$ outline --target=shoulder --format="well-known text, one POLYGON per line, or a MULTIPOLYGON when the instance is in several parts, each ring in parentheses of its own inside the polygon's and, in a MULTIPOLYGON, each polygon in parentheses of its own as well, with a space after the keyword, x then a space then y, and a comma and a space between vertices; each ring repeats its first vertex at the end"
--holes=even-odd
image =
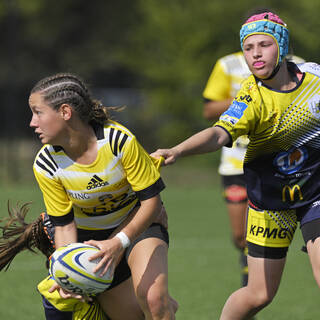
POLYGON ((307 72, 312 74, 318 77, 320 77, 320 65, 316 63, 312 62, 307 62, 305 63, 297 64, 297 66, 301 72, 307 72))
POLYGON ((124 150, 126 146, 131 142, 129 141, 135 140, 135 137, 133 133, 128 129, 124 126, 117 122, 112 120, 108 120, 104 126, 104 136, 107 141, 110 145, 113 154, 116 156, 124 150))
POLYGON ((252 75, 250 75, 247 79, 243 81, 241 87, 236 96, 235 100, 241 100, 239 101, 245 100, 248 102, 250 102, 254 100, 256 100, 257 96, 259 96, 259 87, 254 76, 252 75))
POLYGON ((40 149, 35 158, 33 166, 35 171, 45 173, 45 174, 50 176, 54 176, 59 167, 58 166, 56 161, 55 158, 56 155, 59 150, 51 145, 47 144, 40 149))

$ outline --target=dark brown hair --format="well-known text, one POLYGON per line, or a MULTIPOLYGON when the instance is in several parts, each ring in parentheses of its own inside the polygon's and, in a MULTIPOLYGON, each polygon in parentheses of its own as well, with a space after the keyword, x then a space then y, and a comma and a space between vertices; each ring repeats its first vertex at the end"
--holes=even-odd
POLYGON ((54 248, 53 240, 48 236, 47 228, 44 223, 45 219, 45 213, 43 213, 33 222, 29 224, 25 222, 25 217, 29 209, 30 202, 22 205, 14 207, 11 207, 8 201, 8 207, 9 217, 0 220, 3 225, 0 225, 0 230, 2 230, 2 234, 0 237, 0 271, 4 269, 7 270, 16 255, 22 251, 27 250, 35 253, 37 248, 39 250, 48 258, 53 252, 54 248))
POLYGON ((60 73, 47 77, 41 80, 32 88, 31 93, 39 92, 42 96, 45 102, 51 107, 57 111, 62 104, 69 104, 78 114, 81 120, 87 123, 94 121, 98 123, 102 124, 109 119, 109 115, 108 108, 103 106, 101 102, 92 98, 88 89, 84 82, 76 75, 67 73, 60 73))

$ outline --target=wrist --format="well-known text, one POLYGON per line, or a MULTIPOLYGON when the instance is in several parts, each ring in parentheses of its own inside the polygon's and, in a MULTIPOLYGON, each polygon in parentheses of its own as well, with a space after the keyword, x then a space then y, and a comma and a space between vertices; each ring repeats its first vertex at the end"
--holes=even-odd
POLYGON ((126 249, 124 248, 130 247, 128 246, 132 243, 131 242, 129 238, 126 234, 126 233, 122 231, 118 233, 114 236, 117 237, 120 241, 121 243, 123 248, 126 249))
POLYGON ((182 149, 180 145, 178 145, 176 146, 171 149, 174 154, 175 158, 176 159, 182 156, 182 149))

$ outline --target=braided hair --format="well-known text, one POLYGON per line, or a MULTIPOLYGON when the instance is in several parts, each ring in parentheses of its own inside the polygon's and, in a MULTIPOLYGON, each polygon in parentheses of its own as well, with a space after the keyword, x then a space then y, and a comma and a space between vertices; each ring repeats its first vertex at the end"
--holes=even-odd
POLYGON ((8 201, 8 207, 9 217, 0 220, 0 230, 2 231, 2 235, 0 235, 0 271, 4 269, 7 270, 16 255, 22 251, 27 250, 35 253, 37 248, 40 251, 48 258, 54 251, 54 228, 49 219, 46 213, 41 213, 35 221, 29 224, 25 222, 25 217, 29 209, 30 202, 22 205, 18 205, 15 207, 10 206, 8 201))
POLYGON ((47 77, 41 80, 32 88, 31 93, 39 92, 42 96, 45 102, 51 107, 57 111, 62 104, 69 104, 78 114, 81 120, 87 123, 96 122, 103 125, 110 117, 109 115, 108 108, 103 106, 101 102, 91 98, 91 95, 85 83, 76 75, 68 73, 59 73, 52 76, 47 77))

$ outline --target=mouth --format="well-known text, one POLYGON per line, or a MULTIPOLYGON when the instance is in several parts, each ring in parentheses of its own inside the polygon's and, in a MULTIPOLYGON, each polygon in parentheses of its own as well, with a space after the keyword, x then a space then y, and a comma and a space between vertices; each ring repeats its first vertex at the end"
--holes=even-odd
POLYGON ((257 61, 253 63, 253 67, 257 69, 260 69, 264 67, 265 65, 266 64, 262 61, 257 61))
POLYGON ((35 134, 37 134, 39 139, 42 139, 43 137, 43 133, 35 131, 35 134))

